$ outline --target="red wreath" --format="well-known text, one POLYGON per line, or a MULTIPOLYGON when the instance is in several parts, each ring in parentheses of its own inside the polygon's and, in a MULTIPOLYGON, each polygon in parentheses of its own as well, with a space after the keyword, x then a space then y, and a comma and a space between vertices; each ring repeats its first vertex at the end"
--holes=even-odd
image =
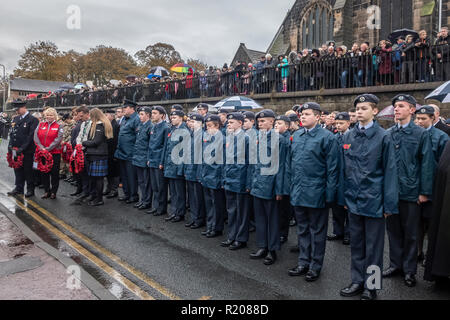
POLYGON ((73 172, 73 167, 74 167, 75 174, 79 174, 84 168, 84 153, 82 149, 82 145, 78 143, 75 147, 75 157, 73 151, 71 155, 69 163, 70 163, 69 169, 72 174, 73 172), (74 162, 74 166, 72 167, 72 162, 74 162))
POLYGON ((35 160, 38 164, 37 168, 40 172, 47 173, 51 171, 53 166, 53 159, 52 154, 48 151, 44 149, 39 149, 36 153, 35 160))
MULTIPOLYGON (((17 156, 17 160, 14 160, 14 159, 11 152, 8 152, 7 155, 7 160, 9 167, 13 168, 14 169, 18 169, 22 167, 23 165, 23 161, 24 157, 23 153, 17 156)), ((12 148, 17 151, 19 149, 16 147, 12 148)))
POLYGON ((70 163, 70 159, 73 152, 73 150, 72 146, 70 142, 66 142, 62 144, 62 158, 65 163, 70 163))

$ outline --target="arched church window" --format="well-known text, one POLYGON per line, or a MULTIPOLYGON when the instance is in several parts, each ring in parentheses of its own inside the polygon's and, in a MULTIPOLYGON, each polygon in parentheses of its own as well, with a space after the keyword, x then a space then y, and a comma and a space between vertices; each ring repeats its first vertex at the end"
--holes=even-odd
POLYGON ((328 3, 324 1, 319 0, 308 8, 306 12, 303 14, 300 26, 299 38, 300 36, 302 38, 298 42, 301 49, 306 48, 310 49, 319 47, 327 41, 333 40, 333 34, 334 18, 328 3))

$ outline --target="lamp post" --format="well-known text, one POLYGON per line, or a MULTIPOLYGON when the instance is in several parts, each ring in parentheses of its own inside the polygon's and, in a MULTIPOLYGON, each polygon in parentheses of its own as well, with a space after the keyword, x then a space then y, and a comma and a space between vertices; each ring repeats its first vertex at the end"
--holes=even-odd
POLYGON ((442 0, 439 0, 439 10, 438 25, 438 31, 440 31, 442 26, 442 0))
MULTIPOLYGON (((6 87, 7 86, 3 85, 3 101, 2 110, 4 113, 5 109, 5 104, 6 98, 5 100, 6 92, 6 87)), ((6 69, 4 65, 2 64, 0 64, 1 67, 3 67, 3 82, 5 79, 5 73, 6 73, 5 71, 6 69)))

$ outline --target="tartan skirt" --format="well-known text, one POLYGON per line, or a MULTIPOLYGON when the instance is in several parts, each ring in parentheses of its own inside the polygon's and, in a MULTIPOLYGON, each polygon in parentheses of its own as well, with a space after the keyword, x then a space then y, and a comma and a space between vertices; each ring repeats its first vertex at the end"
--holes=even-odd
POLYGON ((106 159, 104 160, 100 160, 90 161, 88 168, 88 175, 90 176, 99 177, 103 177, 108 175, 108 160, 106 159))

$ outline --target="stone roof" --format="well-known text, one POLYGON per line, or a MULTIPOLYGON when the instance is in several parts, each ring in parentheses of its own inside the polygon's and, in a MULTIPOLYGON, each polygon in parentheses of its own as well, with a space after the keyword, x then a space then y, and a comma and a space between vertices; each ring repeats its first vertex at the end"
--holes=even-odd
POLYGON ((65 82, 50 81, 18 78, 14 78, 16 79, 10 80, 10 91, 23 91, 39 93, 47 93, 50 91, 52 92, 58 89, 63 85, 69 85, 73 86, 73 83, 65 82))

